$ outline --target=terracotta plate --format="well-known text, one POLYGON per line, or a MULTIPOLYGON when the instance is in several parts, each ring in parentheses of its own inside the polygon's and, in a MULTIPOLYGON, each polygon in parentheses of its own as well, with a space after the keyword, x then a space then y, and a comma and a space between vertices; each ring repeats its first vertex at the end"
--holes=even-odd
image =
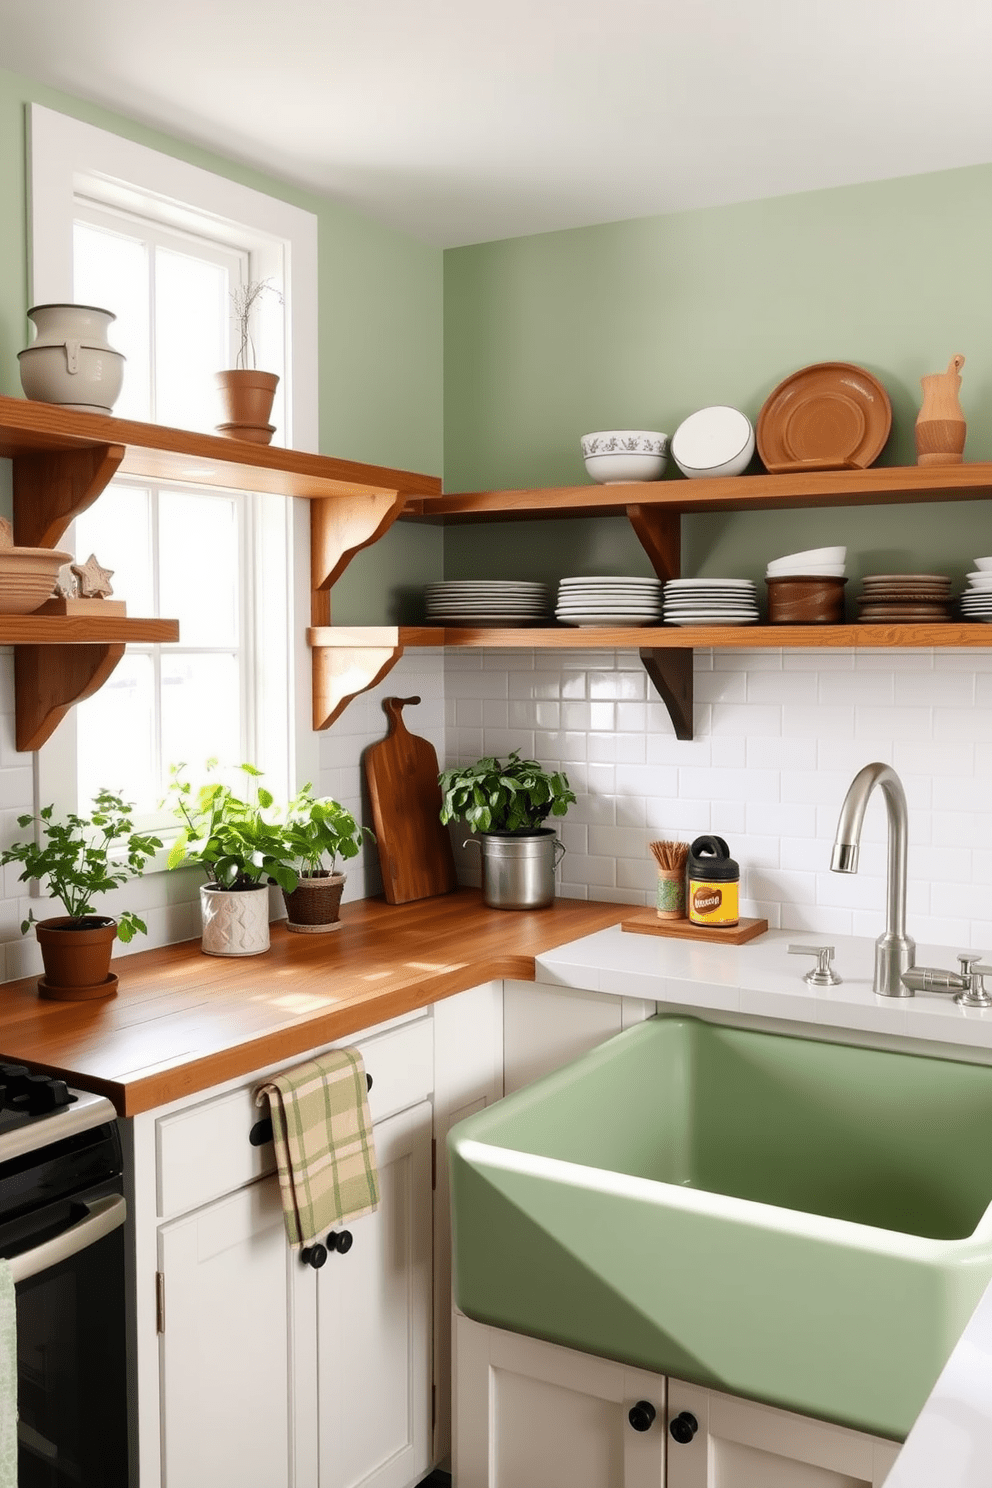
POLYGON ((791 470, 824 470, 868 467, 880 456, 890 432, 892 416, 890 400, 883 386, 869 372, 850 363, 826 362, 799 370, 783 381, 767 399, 759 414, 756 437, 759 454, 770 472, 779 473, 791 470))

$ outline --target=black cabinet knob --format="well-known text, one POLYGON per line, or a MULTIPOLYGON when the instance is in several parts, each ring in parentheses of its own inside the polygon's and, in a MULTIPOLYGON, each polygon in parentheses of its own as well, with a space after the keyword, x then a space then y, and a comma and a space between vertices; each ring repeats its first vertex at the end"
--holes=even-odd
POLYGON ((327 1251, 336 1251, 340 1254, 346 1254, 351 1248, 353 1244, 353 1234, 347 1230, 338 1231, 330 1231, 327 1237, 327 1251))
POLYGON ((691 1442, 698 1429, 698 1422, 695 1416, 687 1411, 683 1411, 670 1422, 669 1429, 671 1435, 675 1442, 683 1445, 691 1442))
POLYGON ((656 1408, 650 1402, 642 1400, 636 1403, 630 1410, 628 1414, 628 1419, 633 1429, 639 1432, 645 1432, 649 1430, 657 1416, 656 1408))
POLYGON ((367 1091, 371 1091, 373 1084, 373 1078, 370 1073, 366 1072, 367 1091))
POLYGON ((249 1140, 250 1144, 257 1147, 267 1144, 273 1140, 273 1130, 271 1118, 267 1117, 255 1122, 249 1132, 249 1140))
POLYGON ((303 1248, 300 1253, 302 1261, 315 1269, 319 1269, 326 1263, 328 1252, 324 1245, 318 1243, 311 1246, 303 1248))

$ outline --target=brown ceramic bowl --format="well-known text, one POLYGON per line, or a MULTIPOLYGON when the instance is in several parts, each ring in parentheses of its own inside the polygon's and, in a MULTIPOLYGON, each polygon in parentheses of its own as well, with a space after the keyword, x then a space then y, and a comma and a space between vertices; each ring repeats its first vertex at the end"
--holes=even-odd
POLYGON ((772 624, 827 624, 844 623, 844 587, 847 581, 845 577, 801 575, 766 579, 768 594, 768 621, 772 624))

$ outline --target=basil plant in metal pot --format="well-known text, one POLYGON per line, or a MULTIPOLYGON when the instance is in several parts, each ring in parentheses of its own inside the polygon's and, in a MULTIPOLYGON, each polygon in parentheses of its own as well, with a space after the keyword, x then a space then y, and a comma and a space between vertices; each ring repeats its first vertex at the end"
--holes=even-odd
POLYGON ((458 819, 466 821, 479 836, 467 840, 481 846, 483 901, 490 907, 504 909, 544 908, 554 901, 554 873, 565 851, 554 830, 543 825, 549 816, 562 817, 577 799, 563 771, 547 771, 535 760, 521 759, 518 751, 512 751, 505 761, 487 756, 470 765, 450 768, 439 775, 442 794, 441 820, 445 823, 458 819))
POLYGON ((35 827, 35 833, 29 841, 15 842, 0 855, 0 867, 16 861, 24 866, 19 882, 37 880, 65 908, 65 915, 36 921, 31 909, 20 927, 25 935, 34 923, 46 973, 38 984, 41 996, 57 1000, 86 1000, 115 995, 118 978, 109 971, 114 941, 130 942, 136 933, 146 933, 146 923, 131 911, 124 911, 117 919, 98 913, 93 900, 141 874, 146 862, 163 843, 157 836, 133 830, 133 805, 105 788, 97 793, 88 816, 68 813, 59 821, 53 805, 44 806, 37 817, 28 814, 17 817, 19 828, 35 827))
MULTIPOLYGON (((218 779, 194 789, 185 778, 185 764, 171 767, 170 798, 182 828, 168 856, 168 868, 202 866, 209 881, 199 889, 203 924, 201 947, 206 954, 234 956, 256 955, 270 949, 268 881, 273 880, 285 891, 295 888, 298 876, 282 825, 277 819, 272 793, 260 784, 262 771, 245 762, 238 767, 245 780, 243 797, 218 779)), ((207 769, 216 769, 217 760, 210 760, 207 769)))
POLYGON ((303 933, 324 933, 336 929, 340 923, 339 911, 346 875, 336 870, 337 858, 348 860, 358 856, 364 839, 375 840, 368 828, 359 825, 343 805, 329 797, 316 798, 309 782, 288 805, 283 830, 284 842, 299 870, 298 882, 293 890, 283 890, 287 911, 287 929, 303 933))

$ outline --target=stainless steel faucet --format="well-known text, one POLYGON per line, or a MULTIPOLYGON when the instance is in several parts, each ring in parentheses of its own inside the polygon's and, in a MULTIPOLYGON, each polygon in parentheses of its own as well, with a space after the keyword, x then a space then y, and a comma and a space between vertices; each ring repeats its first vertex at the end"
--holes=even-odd
POLYGON ((898 775, 888 764, 876 762, 864 767, 852 781, 842 806, 831 861, 831 869, 836 872, 855 873, 858 867, 860 839, 865 809, 874 787, 880 786, 886 801, 888 824, 888 853, 885 931, 876 941, 873 989, 878 994, 895 997, 911 996, 914 992, 902 982, 903 974, 915 964, 915 943, 906 933, 908 815, 905 793, 898 775))

